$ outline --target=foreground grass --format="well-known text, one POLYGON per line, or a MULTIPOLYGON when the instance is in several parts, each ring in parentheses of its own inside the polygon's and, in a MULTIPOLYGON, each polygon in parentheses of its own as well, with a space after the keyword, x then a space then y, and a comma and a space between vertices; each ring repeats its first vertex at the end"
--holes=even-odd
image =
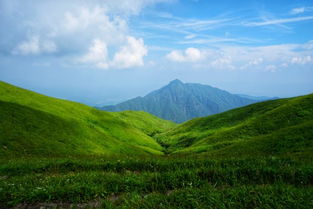
POLYGON ((203 157, 189 157, 178 156, 174 157, 136 158, 129 157, 110 159, 97 157, 65 158, 52 158, 40 159, 36 158, 0 160, 0 208, 16 207, 21 208, 38 208, 42 207, 55 208, 69 208, 73 207, 94 208, 257 208, 313 208, 313 166, 312 161, 303 162, 299 160, 276 158, 236 159, 207 159, 203 157))

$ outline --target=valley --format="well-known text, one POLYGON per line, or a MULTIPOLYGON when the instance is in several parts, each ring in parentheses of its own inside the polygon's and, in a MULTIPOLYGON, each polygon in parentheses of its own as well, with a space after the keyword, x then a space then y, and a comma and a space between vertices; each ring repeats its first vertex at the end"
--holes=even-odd
POLYGON ((0 82, 0 208, 159 208, 308 208, 312 208, 313 180, 313 94, 285 99, 279 99, 260 102, 206 117, 196 118, 181 124, 162 119, 142 111, 106 112, 74 102, 52 98, 2 82, 0 82))

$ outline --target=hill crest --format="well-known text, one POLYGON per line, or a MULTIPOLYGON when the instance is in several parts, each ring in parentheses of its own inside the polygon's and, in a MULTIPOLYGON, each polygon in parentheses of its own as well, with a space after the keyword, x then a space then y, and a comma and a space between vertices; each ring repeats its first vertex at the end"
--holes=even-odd
POLYGON ((257 102, 256 100, 245 98, 239 96, 217 88, 207 85, 192 83, 184 83, 177 79, 175 79, 165 86, 150 93, 143 97, 137 97, 115 105, 105 106, 99 109, 116 112, 127 110, 141 110, 152 114, 164 119, 180 123, 197 117, 201 117, 223 112, 227 110, 243 106, 257 102))

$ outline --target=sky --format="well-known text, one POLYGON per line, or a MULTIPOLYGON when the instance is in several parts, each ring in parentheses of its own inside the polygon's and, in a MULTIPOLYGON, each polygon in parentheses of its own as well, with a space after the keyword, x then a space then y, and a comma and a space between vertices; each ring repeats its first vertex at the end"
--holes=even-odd
POLYGON ((0 80, 51 96, 76 101, 94 106, 113 104, 135 97, 144 95, 165 85, 172 80, 179 79, 188 83, 200 83, 210 85, 230 92, 258 96, 268 96, 289 97, 313 93, 313 0, 221 0, 217 1, 199 0, 52 0, 0 0, 0 80))

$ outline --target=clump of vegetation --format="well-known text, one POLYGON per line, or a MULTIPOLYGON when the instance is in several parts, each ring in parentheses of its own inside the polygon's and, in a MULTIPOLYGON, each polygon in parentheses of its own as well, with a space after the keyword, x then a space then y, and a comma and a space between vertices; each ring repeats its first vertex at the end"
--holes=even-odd
POLYGON ((44 203, 61 205, 65 207, 86 204, 86 208, 90 208, 95 201, 99 204, 95 207, 112 208, 223 208, 227 207, 236 208, 253 208, 257 207, 284 208, 312 208, 313 186, 313 166, 312 161, 308 162, 287 158, 221 159, 209 159, 201 157, 184 157, 180 156, 168 157, 139 158, 135 157, 116 157, 116 159, 101 157, 84 157, 78 158, 38 158, 1 160, 0 169, 1 180, 0 185, 0 196, 1 208, 18 206, 24 208, 31 205, 35 206, 44 203))

